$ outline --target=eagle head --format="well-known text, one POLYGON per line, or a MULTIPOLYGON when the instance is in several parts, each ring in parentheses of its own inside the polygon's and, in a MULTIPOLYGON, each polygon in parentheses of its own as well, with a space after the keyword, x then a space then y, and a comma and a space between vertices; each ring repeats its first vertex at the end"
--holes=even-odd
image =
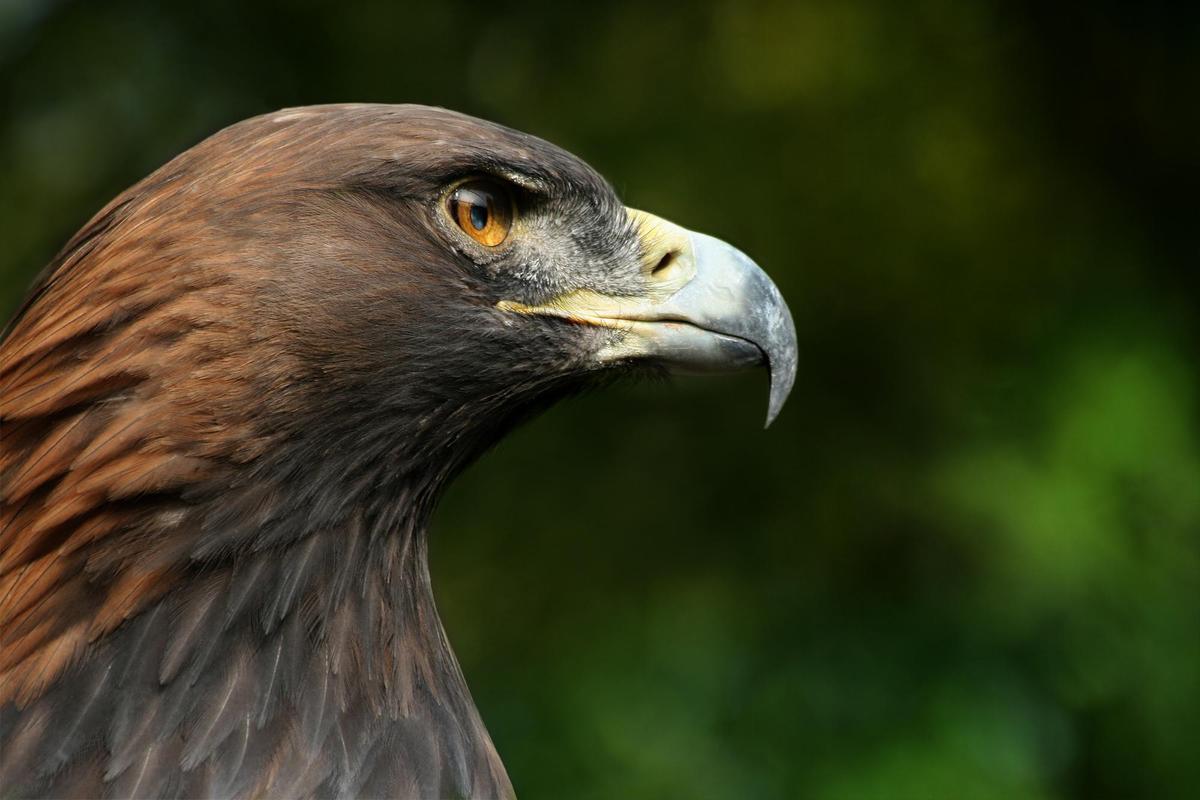
POLYGON ((73 238, 43 273, 0 342, 0 782, 28 794, 106 796, 501 796, 512 792, 437 619, 426 562, 425 522, 446 482, 515 424, 563 396, 620 374, 670 369, 713 371, 765 364, 772 374, 768 422, 778 413, 795 377, 796 351, 793 323, 776 287, 745 255, 722 242, 622 205, 609 185, 578 158, 538 138, 445 110, 416 106, 339 105, 286 110, 233 125, 192 148, 116 198, 73 238))

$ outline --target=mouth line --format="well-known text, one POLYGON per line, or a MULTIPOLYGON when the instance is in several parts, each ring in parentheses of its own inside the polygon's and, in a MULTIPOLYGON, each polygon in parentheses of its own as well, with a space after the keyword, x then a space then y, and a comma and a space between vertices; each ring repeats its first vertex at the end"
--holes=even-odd
MULTIPOLYGON (((543 309, 541 315, 570 324, 602 328, 633 334, 646 334, 664 327, 698 332, 727 347, 753 351, 757 356, 756 361, 760 364, 770 363, 767 353, 760 345, 746 338, 701 326, 685 319, 673 316, 661 316, 634 318, 597 316, 557 309, 543 309)), ((670 360, 670 352, 646 353, 638 358, 653 361, 670 360)))
POLYGON ((765 351, 756 343, 746 338, 701 326, 686 320, 667 317, 650 319, 630 320, 623 319, 617 320, 627 324, 619 329, 635 333, 640 329, 662 326, 684 328, 700 332, 715 339, 727 342, 735 346, 751 348, 758 353, 762 363, 767 363, 767 357, 765 351))
POLYGON ((626 317, 612 317, 584 314, 563 309, 545 308, 539 310, 539 315, 558 319, 575 324, 606 328, 627 332, 636 332, 640 328, 656 325, 681 326, 715 336, 737 341, 753 347, 763 353, 764 360, 766 354, 759 345, 743 337, 704 327, 682 317, 673 315, 665 315, 626 317))

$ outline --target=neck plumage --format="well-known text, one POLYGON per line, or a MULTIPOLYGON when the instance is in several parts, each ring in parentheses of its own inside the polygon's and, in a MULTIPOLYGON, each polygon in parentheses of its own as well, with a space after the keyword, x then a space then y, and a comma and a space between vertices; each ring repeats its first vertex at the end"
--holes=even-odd
MULTIPOLYGON (((425 523, 433 499, 422 487, 377 504, 364 502, 339 519, 283 541, 270 526, 228 548, 230 539, 221 536, 192 551, 189 563, 170 567, 177 583, 92 647, 24 712, 21 723, 44 716, 47 723, 11 739, 0 773, 30 778, 29 765, 36 763, 34 793, 61 795, 77 790, 96 797, 164 796, 509 797, 513 790, 473 704, 436 612, 427 563, 425 523)), ((247 489, 207 518, 219 520, 227 511, 242 519, 246 503, 262 505, 264 495, 247 489)), ((280 505, 280 511, 307 507, 309 519, 320 519, 308 501, 280 505)))

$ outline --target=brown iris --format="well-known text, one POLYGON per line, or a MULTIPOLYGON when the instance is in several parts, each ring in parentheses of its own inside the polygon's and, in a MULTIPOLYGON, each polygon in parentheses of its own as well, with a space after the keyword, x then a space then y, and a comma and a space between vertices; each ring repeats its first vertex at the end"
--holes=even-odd
POLYGON ((504 187, 492 181, 476 180, 461 185, 452 192, 448 201, 449 213, 461 229, 482 245, 494 248, 505 240, 511 228, 513 216, 513 204, 510 196, 504 187))

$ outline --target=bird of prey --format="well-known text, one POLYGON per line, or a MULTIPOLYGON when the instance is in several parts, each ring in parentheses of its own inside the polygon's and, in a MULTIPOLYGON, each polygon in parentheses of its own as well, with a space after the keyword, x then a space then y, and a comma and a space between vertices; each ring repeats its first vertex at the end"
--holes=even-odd
POLYGON ((618 374, 675 369, 711 371, 767 364, 770 372, 769 422, 794 381, 796 350, 792 319, 776 287, 749 258, 725 243, 622 205, 609 185, 580 159, 538 138, 450 111, 420 106, 332 105, 287 110, 234 124, 185 152, 113 200, 75 235, 41 275, 0 341, 0 797, 510 798, 513 788, 478 715, 435 608, 427 562, 426 525, 438 498, 457 473, 518 423, 563 397, 618 374))

